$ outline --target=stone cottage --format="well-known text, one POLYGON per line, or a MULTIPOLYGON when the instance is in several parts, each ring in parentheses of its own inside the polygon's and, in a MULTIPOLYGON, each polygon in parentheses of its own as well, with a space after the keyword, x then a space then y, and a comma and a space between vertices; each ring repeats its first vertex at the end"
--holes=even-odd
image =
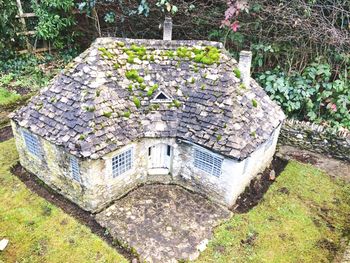
POLYGON ((147 40, 108 38, 99 38, 69 65, 45 88, 26 105, 11 115, 13 131, 22 166, 39 177, 47 184, 86 210, 96 212, 141 184, 152 183, 176 184, 203 194, 222 205, 231 206, 250 180, 269 165, 272 159, 284 114, 250 76, 251 52, 242 52, 239 64, 226 52, 221 43, 204 41, 172 41, 165 31, 165 40, 147 40))

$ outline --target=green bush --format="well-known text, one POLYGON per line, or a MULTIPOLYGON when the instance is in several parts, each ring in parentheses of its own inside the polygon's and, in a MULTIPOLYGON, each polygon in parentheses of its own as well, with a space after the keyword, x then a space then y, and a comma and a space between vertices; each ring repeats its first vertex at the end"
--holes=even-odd
POLYGON ((72 28, 76 23, 75 19, 72 13, 72 9, 74 8, 74 0, 43 0, 38 3, 35 1, 33 1, 33 8, 39 20, 36 28, 37 32, 37 36, 45 40, 51 41, 56 48, 59 49, 67 48, 74 40, 76 34, 72 28))
POLYGON ((306 67, 301 74, 296 72, 288 74, 283 71, 279 68, 259 74, 258 80, 273 100, 279 103, 288 116, 304 120, 305 119, 315 122, 319 122, 326 121, 334 126, 342 126, 350 128, 350 89, 349 80, 346 75, 340 75, 334 80, 330 65, 326 63, 321 63, 313 63, 306 67))
POLYGON ((23 36, 16 33, 21 31, 20 22, 16 17, 18 10, 16 5, 16 1, 0 0, 0 59, 7 59, 13 52, 14 48, 23 44, 23 36))

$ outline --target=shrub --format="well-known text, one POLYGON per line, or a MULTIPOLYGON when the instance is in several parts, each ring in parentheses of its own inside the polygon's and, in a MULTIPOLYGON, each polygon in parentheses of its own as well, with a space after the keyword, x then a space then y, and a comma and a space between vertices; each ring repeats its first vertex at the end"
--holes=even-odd
POLYGON ((76 24, 76 22, 72 14, 72 10, 74 7, 74 0, 43 0, 39 3, 33 2, 33 8, 35 12, 38 17, 39 21, 36 28, 37 36, 43 39, 51 41, 56 48, 59 49, 67 48, 67 44, 73 43, 75 34, 73 30, 69 30, 76 24))
POLYGON ((330 65, 326 63, 312 63, 300 74, 296 72, 288 74, 278 68, 271 71, 267 71, 259 75, 258 79, 272 99, 279 103, 288 116, 300 119, 305 119, 316 122, 326 121, 335 126, 342 126, 350 128, 350 92, 349 81, 345 76, 341 75, 335 80, 332 79, 332 74, 330 65))

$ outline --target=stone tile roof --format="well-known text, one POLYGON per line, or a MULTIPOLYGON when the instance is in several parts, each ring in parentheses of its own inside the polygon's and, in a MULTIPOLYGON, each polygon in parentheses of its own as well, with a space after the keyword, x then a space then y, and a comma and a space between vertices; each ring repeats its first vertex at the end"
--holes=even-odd
POLYGON ((81 157, 96 159, 137 139, 149 137, 174 137, 186 140, 210 149, 226 156, 237 159, 244 159, 266 140, 284 119, 284 115, 280 108, 270 99, 259 85, 252 79, 250 87, 245 87, 236 76, 233 70, 237 67, 237 63, 224 49, 221 43, 202 41, 180 41, 140 40, 109 38, 100 38, 70 64, 45 88, 26 105, 11 116, 19 125, 55 144, 65 147, 71 154, 81 157), (156 103, 151 101, 160 90, 171 99, 172 103, 156 103))

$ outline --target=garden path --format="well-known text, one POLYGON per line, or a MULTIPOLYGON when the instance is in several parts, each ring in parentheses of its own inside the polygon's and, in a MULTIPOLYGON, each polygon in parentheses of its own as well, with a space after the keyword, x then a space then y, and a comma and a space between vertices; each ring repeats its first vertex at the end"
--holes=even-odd
POLYGON ((172 185, 161 185, 145 185, 131 192, 126 196, 118 200, 111 206, 96 215, 96 219, 98 223, 107 228, 113 238, 125 244, 140 256, 141 261, 154 262, 176 262, 179 260, 192 260, 198 257, 200 251, 204 250, 208 241, 211 237, 213 228, 231 216, 231 212, 225 208, 221 207, 205 198, 200 195, 192 193, 178 186, 172 185))

